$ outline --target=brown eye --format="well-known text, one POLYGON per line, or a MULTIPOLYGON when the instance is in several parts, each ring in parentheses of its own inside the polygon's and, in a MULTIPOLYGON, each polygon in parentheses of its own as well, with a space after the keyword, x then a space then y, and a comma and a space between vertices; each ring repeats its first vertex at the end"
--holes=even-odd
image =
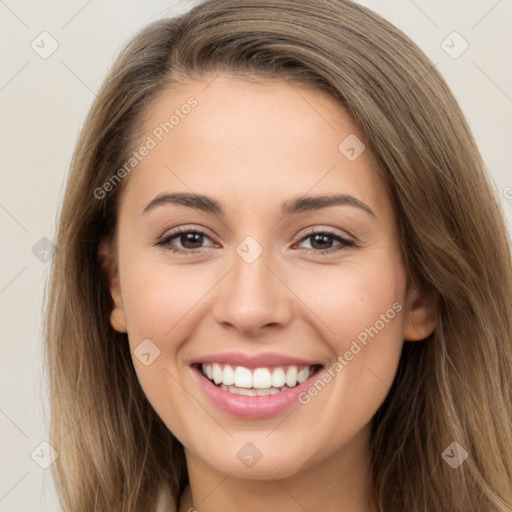
POLYGON ((164 237, 155 244, 158 246, 162 246, 173 252, 180 253, 194 253, 201 252, 200 250, 204 248, 203 244, 206 239, 211 240, 204 232, 188 228, 179 228, 164 237), (175 247, 177 243, 182 246, 175 247), (172 242, 176 240, 177 242, 172 242))
POLYGON ((309 233, 301 239, 301 241, 310 240, 311 249, 308 249, 308 252, 313 251, 322 254, 330 251, 330 253, 345 249, 348 247, 355 246, 354 242, 329 231, 314 231, 309 233), (339 243, 338 247, 333 248, 333 242, 338 241, 339 243))

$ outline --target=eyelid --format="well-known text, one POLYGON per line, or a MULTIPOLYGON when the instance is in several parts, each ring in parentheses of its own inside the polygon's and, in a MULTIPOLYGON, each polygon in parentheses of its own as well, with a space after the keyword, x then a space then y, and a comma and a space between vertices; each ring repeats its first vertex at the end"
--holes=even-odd
MULTIPOLYGON (((297 235, 297 241, 301 241, 305 237, 312 234, 326 233, 333 236, 337 236, 357 243, 357 238, 345 231, 341 234, 337 232, 335 228, 319 225, 314 225, 306 228, 297 235)), ((159 236, 159 240, 165 239, 171 236, 175 236, 184 232, 197 232, 207 236, 214 241, 216 237, 211 235, 209 230, 203 226, 189 225, 183 225, 171 229, 169 233, 159 236)))
POLYGON ((294 243, 293 247, 301 243, 305 240, 312 238, 315 235, 325 235, 330 238, 339 242, 341 244, 337 247, 333 247, 326 249, 309 249, 299 248, 298 250, 308 255, 317 256, 336 256, 345 250, 352 248, 358 248, 358 244, 353 239, 354 237, 339 234, 332 228, 327 228, 314 227, 306 229, 308 230, 301 233, 297 242, 294 243))
MULTIPOLYGON (((324 249, 317 249, 299 248, 298 251, 308 255, 318 256, 331 255, 337 255, 344 250, 351 248, 359 248, 352 235, 347 236, 336 233, 335 228, 323 228, 319 226, 312 226, 301 232, 296 242, 294 242, 293 247, 314 235, 319 235, 323 234, 330 238, 338 241, 341 246, 324 249)), ((160 237, 154 245, 163 247, 174 253, 184 255, 199 255, 204 253, 207 247, 203 247, 192 249, 183 249, 170 246, 170 241, 184 233, 194 233, 199 234, 211 240, 214 245, 216 244, 215 237, 209 236, 207 228, 183 225, 173 229, 167 234, 160 237)))
POLYGON ((357 241, 356 237, 355 237, 346 231, 339 232, 336 228, 319 225, 315 225, 304 229, 304 230, 299 233, 298 238, 300 242, 304 237, 313 234, 318 234, 325 233, 331 236, 336 236, 348 240, 355 243, 357 241))
MULTIPOLYGON (((216 245, 215 238, 209 234, 209 230, 201 226, 199 227, 191 225, 183 225, 172 229, 165 234, 160 236, 155 244, 155 245, 160 246, 165 246, 170 240, 175 238, 181 234, 186 233, 191 233, 191 232, 200 234, 211 240, 216 245)), ((191 249, 182 251, 191 253, 198 253, 206 248, 202 248, 193 250, 191 249)))

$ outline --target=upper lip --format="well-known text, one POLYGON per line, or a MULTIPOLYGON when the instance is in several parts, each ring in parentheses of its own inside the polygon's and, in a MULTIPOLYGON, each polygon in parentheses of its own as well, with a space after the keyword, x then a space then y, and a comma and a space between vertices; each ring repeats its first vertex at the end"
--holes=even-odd
POLYGON ((256 354, 248 354, 240 352, 224 352, 226 353, 209 354, 201 357, 193 361, 193 364, 210 364, 214 363, 225 364, 229 364, 235 366, 242 366, 248 368, 269 367, 290 365, 303 366, 311 366, 318 365, 322 366, 321 362, 313 360, 308 360, 282 354, 268 352, 256 354))

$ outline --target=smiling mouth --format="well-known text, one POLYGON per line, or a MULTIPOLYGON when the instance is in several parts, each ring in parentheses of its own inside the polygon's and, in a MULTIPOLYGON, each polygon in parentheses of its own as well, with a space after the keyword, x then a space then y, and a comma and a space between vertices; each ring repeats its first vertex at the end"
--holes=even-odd
POLYGON ((213 363, 211 364, 196 364, 195 366, 206 379, 219 388, 233 394, 248 396, 263 396, 274 395, 296 387, 312 377, 322 369, 322 365, 290 365, 271 367, 248 368, 243 366, 237 366, 226 364, 213 363))

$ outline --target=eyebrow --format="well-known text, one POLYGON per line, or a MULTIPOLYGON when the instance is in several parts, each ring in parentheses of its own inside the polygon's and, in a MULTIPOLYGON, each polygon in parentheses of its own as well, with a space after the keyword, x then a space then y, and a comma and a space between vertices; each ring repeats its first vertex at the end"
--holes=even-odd
MULTIPOLYGON (((313 211, 332 206, 350 206, 358 208, 364 211, 376 219, 377 217, 370 207, 353 196, 345 194, 336 194, 332 195, 325 195, 302 197, 298 197, 281 204, 281 214, 286 215, 296 214, 309 211, 313 211)), ((162 193, 157 196, 143 208, 142 216, 159 206, 167 204, 175 204, 185 206, 196 209, 222 217, 225 217, 225 211, 221 204, 216 200, 208 196, 189 193, 162 193)))

